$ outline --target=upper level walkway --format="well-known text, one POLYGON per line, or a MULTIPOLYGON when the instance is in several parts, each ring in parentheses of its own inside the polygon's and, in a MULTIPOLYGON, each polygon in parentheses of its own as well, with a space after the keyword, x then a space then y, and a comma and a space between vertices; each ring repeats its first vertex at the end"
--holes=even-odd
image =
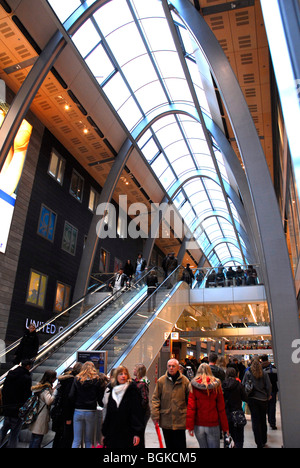
POLYGON ((213 304, 222 304, 237 303, 241 304, 246 303, 262 303, 266 302, 266 294, 264 285, 255 285, 251 286, 241 286, 223 287, 201 288, 190 289, 190 305, 213 304))

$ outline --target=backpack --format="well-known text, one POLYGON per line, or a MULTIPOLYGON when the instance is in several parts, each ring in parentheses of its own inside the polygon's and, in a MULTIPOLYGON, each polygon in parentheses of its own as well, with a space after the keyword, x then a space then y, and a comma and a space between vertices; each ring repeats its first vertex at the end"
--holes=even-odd
POLYGON ((27 399, 27 400, 24 404, 19 410, 19 412, 18 416, 26 426, 31 424, 36 420, 38 415, 45 405, 39 411, 39 393, 35 393, 27 399))
POLYGON ((191 381, 194 377, 194 373, 192 368, 189 366, 187 366, 186 369, 186 374, 187 378, 191 381))

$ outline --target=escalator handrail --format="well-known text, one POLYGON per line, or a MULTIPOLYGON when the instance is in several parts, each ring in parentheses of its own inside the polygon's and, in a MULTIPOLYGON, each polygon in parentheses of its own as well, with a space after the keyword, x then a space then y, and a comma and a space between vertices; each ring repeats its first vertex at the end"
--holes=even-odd
MULTIPOLYGON (((178 265, 178 267, 166 278, 162 282, 151 295, 150 294, 144 302, 143 300, 143 304, 138 307, 133 314, 132 314, 123 321, 122 327, 118 327, 118 331, 112 330, 109 336, 105 337, 107 342, 113 338, 135 315, 139 313, 141 307, 143 307, 148 300, 150 300, 152 295, 157 293, 170 279, 173 275, 175 276, 178 271, 182 268, 182 265, 178 265)), ((139 334, 134 339, 122 354, 122 356, 129 351, 132 347, 132 342, 136 343, 136 338, 142 335, 145 328, 149 326, 149 325, 159 312, 164 305, 165 301, 170 299, 168 297, 161 306, 148 318, 139 334)), ((179 279, 178 283, 170 290, 170 293, 173 289, 175 293, 175 291, 182 283, 187 284, 179 279)), ((121 360, 118 358, 117 363, 121 360)), ((114 365, 115 367, 115 362, 114 365)))
MULTIPOLYGON (((161 305, 147 320, 139 332, 133 339, 130 343, 118 358, 112 365, 113 368, 118 367, 124 360, 128 354, 134 347, 152 323, 157 317, 163 308, 165 306, 166 302, 170 300, 170 296, 165 299, 165 300, 161 305)), ((189 289, 189 287, 186 282, 180 280, 172 289, 172 294, 174 294, 178 288, 182 285, 187 289, 189 289)))
MULTIPOLYGON (((66 339, 64 337, 73 336, 75 332, 78 328, 82 328, 86 322, 90 322, 92 317, 96 314, 98 315, 99 311, 108 303, 114 301, 120 291, 116 293, 108 293, 108 296, 99 303, 93 306, 82 315, 73 321, 66 327, 49 340, 43 344, 38 353, 35 361, 38 361, 45 352, 49 348, 57 347, 57 343, 66 339)), ((122 293, 126 292, 141 281, 146 275, 141 278, 128 289, 124 286, 122 289, 122 293)), ((150 273, 150 269, 148 273, 150 273)))
MULTIPOLYGON (((82 328, 84 326, 84 322, 90 322, 93 315, 98 314, 99 310, 103 308, 108 302, 113 302, 115 297, 118 297, 119 290, 118 292, 113 294, 109 293, 107 297, 105 298, 99 303, 91 308, 84 314, 76 319, 64 329, 41 346, 43 347, 40 348, 32 366, 31 371, 32 372, 41 364, 40 360, 46 355, 47 356, 51 351, 52 348, 57 349, 58 343, 67 339, 64 335, 69 336, 67 335, 73 336, 78 328, 82 328)), ((143 280, 150 272, 153 268, 147 270, 147 273, 140 278, 136 283, 133 283, 129 289, 125 287, 123 288, 123 292, 127 291, 143 280)), ((0 377, 0 387, 1 387, 9 371, 8 371, 0 377)), ((11 370, 17 367, 17 364, 10 369, 11 370)))
MULTIPOLYGON (((65 309, 60 313, 56 315, 43 324, 42 326, 38 327, 36 331, 38 332, 46 327, 55 321, 59 318, 64 315, 77 306, 82 302, 90 295, 92 295, 107 286, 106 284, 102 284, 92 291, 89 291, 86 295, 79 299, 73 304, 67 308, 65 309)), ((20 343, 22 339, 22 337, 11 344, 10 345, 0 352, 0 359, 7 354, 17 347, 20 343)))
MULTIPOLYGON (((50 354, 52 350, 56 350, 59 346, 61 341, 65 341, 73 336, 78 328, 82 329, 84 326, 84 322, 91 322, 92 316, 96 314, 99 315, 99 310, 103 308, 108 302, 113 302, 115 297, 119 298, 118 293, 119 295, 120 290, 116 293, 108 296, 102 301, 91 309, 90 309, 83 315, 71 323, 70 325, 50 339, 47 343, 44 344, 44 350, 40 349, 33 366, 31 370, 32 372, 42 363, 38 361, 40 361, 46 357, 50 354), (64 336, 65 334, 67 338, 64 336)), ((127 292, 133 288, 147 276, 153 268, 150 268, 145 275, 142 276, 137 282, 133 284, 128 288, 124 287, 122 290, 123 293, 127 292)), ((112 319, 110 319, 105 325, 104 327, 109 328, 112 326, 112 319)), ((102 330, 103 334, 107 330, 102 330)), ((1 377, 0 379, 0 386, 1 384, 1 377)))

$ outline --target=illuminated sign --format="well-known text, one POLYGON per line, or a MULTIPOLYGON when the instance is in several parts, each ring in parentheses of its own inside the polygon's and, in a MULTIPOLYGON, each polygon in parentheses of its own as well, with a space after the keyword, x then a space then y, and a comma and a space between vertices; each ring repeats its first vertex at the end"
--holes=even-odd
MULTIPOLYGON (((32 130, 32 126, 24 119, 15 137, 13 146, 9 151, 0 173, 0 214, 1 218, 0 233, 0 252, 5 253, 11 225, 16 198, 16 192, 22 173, 25 162, 27 151, 32 130)), ((1 103, 0 108, 0 126, 2 125, 8 109, 7 105, 1 103)))

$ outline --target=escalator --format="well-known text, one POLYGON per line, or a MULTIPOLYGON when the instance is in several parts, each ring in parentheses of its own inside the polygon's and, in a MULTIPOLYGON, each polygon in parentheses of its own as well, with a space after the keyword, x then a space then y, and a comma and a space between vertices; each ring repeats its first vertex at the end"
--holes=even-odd
MULTIPOLYGON (((75 364, 78 351, 88 351, 103 350, 107 352, 107 372, 122 363, 132 369, 137 362, 142 362, 148 368, 162 347, 167 335, 171 333, 175 324, 189 302, 189 288, 185 283, 176 281, 180 276, 181 266, 166 279, 159 275, 160 284, 154 293, 148 296, 146 282, 148 273, 136 284, 124 291, 117 297, 105 294, 101 301, 77 318, 57 336, 45 343, 39 351, 32 373, 32 383, 39 382, 45 370, 51 369, 56 371, 57 375, 61 375, 65 370, 75 364)), ((50 443, 53 436, 51 430, 45 439, 45 443, 50 443)))
MULTIPOLYGON (((137 283, 128 288, 124 287, 120 292, 113 294, 107 290, 106 286, 102 286, 89 293, 66 310, 43 325, 38 331, 47 327, 54 326, 61 331, 42 344, 39 349, 38 355, 36 356, 32 373, 33 382, 38 382, 46 369, 50 369, 55 370, 58 374, 63 372, 76 355, 77 349, 87 349, 94 344, 101 335, 111 328, 119 324, 140 305, 147 295, 145 283, 148 271, 137 283)), ((20 341, 19 339, 0 354, 2 362, 6 361, 5 372, 0 378, 0 386, 2 385, 8 372, 12 367, 13 354, 20 341)))
POLYGON ((78 351, 88 351, 103 350, 107 352, 107 373, 120 362, 120 357, 128 352, 133 342, 147 324, 149 325, 156 315, 161 313, 161 307, 170 301, 172 286, 176 284, 181 266, 165 280, 162 273, 158 271, 159 288, 148 298, 146 282, 150 272, 146 273, 143 278, 112 301, 111 297, 106 298, 96 306, 92 316, 90 310, 86 315, 84 323, 79 319, 72 323, 69 328, 53 342, 45 344, 46 348, 43 356, 39 352, 39 359, 43 358, 42 362, 33 370, 33 382, 39 381, 46 369, 53 369, 59 376, 67 368, 73 366, 76 361, 78 351), (60 343, 65 335, 69 335, 73 334, 64 343, 60 343), (78 330, 74 333, 76 326, 78 330), (98 314, 98 309, 102 310, 98 314))

